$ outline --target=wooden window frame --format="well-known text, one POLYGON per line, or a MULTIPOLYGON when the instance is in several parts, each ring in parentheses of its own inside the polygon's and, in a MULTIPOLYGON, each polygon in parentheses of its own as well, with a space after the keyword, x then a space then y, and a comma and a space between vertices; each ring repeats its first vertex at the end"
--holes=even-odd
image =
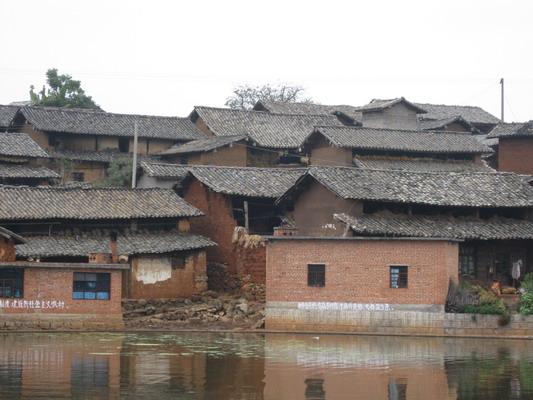
POLYGON ((317 287, 315 288, 325 287, 326 283, 326 264, 322 263, 308 263, 307 266, 307 286, 310 287, 317 287), (319 270, 312 271, 312 269, 323 269, 319 270))

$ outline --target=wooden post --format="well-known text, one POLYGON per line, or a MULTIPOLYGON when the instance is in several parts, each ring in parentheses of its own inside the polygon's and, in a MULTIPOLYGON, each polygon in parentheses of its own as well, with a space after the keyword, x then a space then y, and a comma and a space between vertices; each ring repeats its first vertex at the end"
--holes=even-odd
POLYGON ((135 121, 134 126, 134 138, 133 153, 132 174, 132 188, 133 190, 136 186, 137 170, 137 159, 138 137, 138 126, 137 121, 135 121))
POLYGON ((247 233, 251 233, 249 231, 249 214, 248 201, 244 201, 244 213, 245 223, 245 227, 247 231, 247 233))

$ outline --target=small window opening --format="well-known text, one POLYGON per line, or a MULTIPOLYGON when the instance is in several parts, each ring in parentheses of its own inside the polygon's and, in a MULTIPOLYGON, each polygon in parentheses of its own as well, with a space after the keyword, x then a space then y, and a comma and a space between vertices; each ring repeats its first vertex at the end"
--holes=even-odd
POLYGON ((325 287, 325 264, 308 264, 308 286, 313 287, 325 287))

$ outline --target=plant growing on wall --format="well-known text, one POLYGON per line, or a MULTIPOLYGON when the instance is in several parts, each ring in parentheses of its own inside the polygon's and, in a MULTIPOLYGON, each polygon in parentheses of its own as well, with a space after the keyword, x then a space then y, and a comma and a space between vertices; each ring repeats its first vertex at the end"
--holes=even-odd
POLYGON ((131 187, 132 162, 131 158, 125 157, 121 158, 117 158, 112 160, 106 172, 106 178, 95 183, 94 187, 131 187))
POLYGON ((533 315, 533 273, 529 273, 524 276, 524 279, 521 284, 522 293, 520 296, 520 306, 519 310, 521 314, 526 315, 533 315))
POLYGON ((47 80, 47 87, 45 84, 40 92, 34 92, 34 86, 30 86, 30 99, 33 105, 61 107, 70 107, 96 109, 101 109, 93 100, 91 96, 87 96, 81 86, 81 82, 73 79, 69 74, 58 74, 58 70, 54 68, 47 70, 46 74, 47 80))

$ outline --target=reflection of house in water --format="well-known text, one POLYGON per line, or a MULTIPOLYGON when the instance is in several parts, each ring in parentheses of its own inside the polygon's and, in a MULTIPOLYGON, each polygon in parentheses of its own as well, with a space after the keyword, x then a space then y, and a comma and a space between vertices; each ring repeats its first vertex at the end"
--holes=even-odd
POLYGON ((0 398, 34 398, 45 393, 48 398, 62 398, 69 395, 73 398, 99 399, 108 398, 118 398, 120 391, 120 352, 123 336, 119 335, 109 335, 104 342, 100 342, 98 346, 98 354, 94 353, 94 338, 90 335, 71 335, 24 334, 0 336, 0 398))
POLYGON ((453 388, 449 388, 444 365, 446 347, 443 339, 425 338, 410 339, 406 338, 339 336, 277 335, 267 334, 265 341, 265 384, 264 399, 290 398, 291 400, 328 399, 388 399, 392 400, 411 399, 457 399, 453 388))

